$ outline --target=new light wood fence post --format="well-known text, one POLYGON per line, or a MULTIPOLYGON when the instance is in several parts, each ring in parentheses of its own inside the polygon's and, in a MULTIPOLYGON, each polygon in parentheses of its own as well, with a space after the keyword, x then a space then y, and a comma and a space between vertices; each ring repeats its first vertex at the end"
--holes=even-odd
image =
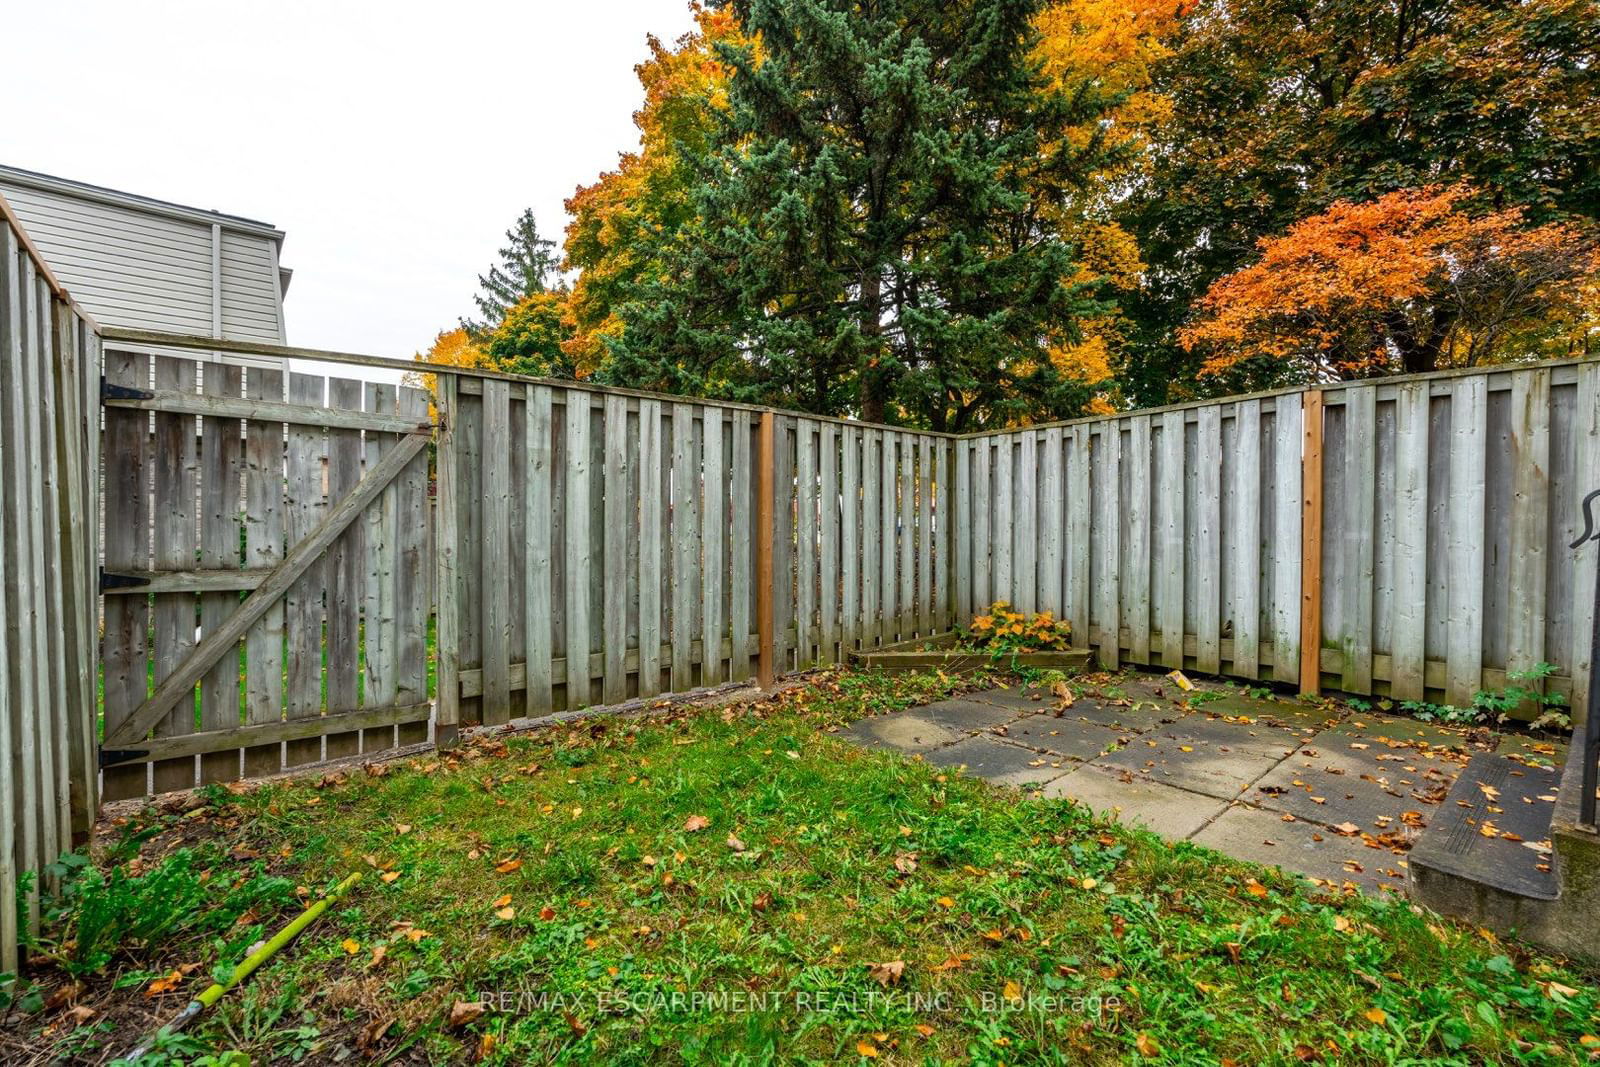
POLYGON ((1313 389, 1304 394, 1303 420, 1301 561, 1302 571, 1300 692, 1306 695, 1316 695, 1320 690, 1320 673, 1322 594, 1323 482, 1323 397, 1321 391, 1313 389))
POLYGON ((775 474, 776 451, 775 414, 768 411, 761 413, 759 422, 757 460, 756 620, 758 633, 758 684, 763 688, 771 688, 776 680, 775 639, 774 540, 776 479, 775 474))

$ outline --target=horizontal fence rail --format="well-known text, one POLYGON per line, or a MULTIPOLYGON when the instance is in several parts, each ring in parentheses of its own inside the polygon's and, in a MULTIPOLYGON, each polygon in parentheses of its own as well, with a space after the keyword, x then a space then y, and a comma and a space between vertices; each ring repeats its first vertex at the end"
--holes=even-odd
POLYGON ((93 566, 98 554, 96 515, 100 344, 94 323, 74 305, 34 250, 4 200, 0 198, 0 471, 4 549, 0 556, 0 750, 0 973, 17 971, 19 938, 37 931, 44 867, 72 846, 74 834, 88 830, 95 810, 95 598, 93 566), (19 887, 26 879, 29 888, 19 902, 19 887))

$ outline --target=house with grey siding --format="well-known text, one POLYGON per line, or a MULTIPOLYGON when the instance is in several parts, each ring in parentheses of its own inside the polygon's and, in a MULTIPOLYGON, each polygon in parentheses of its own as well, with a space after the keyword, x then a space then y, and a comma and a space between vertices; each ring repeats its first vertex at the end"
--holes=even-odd
MULTIPOLYGON (((265 223, 0 165, 0 191, 56 275, 78 302, 101 324, 258 342, 286 343, 283 303, 291 272, 279 263, 284 232, 265 223)), ((260 364, 273 361, 251 359, 240 362, 260 364)))

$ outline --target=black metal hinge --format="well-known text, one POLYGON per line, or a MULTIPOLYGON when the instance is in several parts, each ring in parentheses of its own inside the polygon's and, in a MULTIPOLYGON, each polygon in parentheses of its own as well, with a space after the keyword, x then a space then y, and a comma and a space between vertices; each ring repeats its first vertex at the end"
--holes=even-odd
POLYGON ((98 764, 101 769, 137 760, 149 754, 147 750, 117 749, 100 748, 98 755, 98 764))
POLYGON ((111 589, 137 588, 149 585, 151 580, 147 577, 120 573, 105 570, 102 566, 100 570, 99 588, 102 593, 111 589))
POLYGON ((110 383, 102 375, 101 380, 101 393, 102 401, 109 400, 144 400, 153 399, 155 395, 152 391, 110 383))

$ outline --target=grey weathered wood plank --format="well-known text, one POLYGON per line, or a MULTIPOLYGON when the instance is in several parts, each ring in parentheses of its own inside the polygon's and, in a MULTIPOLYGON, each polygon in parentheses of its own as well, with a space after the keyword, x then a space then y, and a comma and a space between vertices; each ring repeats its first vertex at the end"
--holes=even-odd
POLYGON ((1231 541, 1233 648, 1231 674, 1253 680, 1260 676, 1260 636, 1261 473, 1262 447, 1260 400, 1239 401, 1235 406, 1235 440, 1232 471, 1231 505, 1234 527, 1231 541))
MULTIPOLYGON (((393 691, 389 701, 404 707, 429 700, 431 653, 429 635, 436 597, 435 564, 438 540, 435 532, 440 521, 430 498, 429 456, 424 449, 395 478, 396 545, 392 603, 394 618, 393 691)), ((403 387, 397 390, 396 407, 400 413, 426 421, 429 415, 430 395, 419 388, 403 387)), ((406 745, 424 742, 430 737, 429 721, 398 723, 396 743, 406 745)), ((371 471, 397 442, 391 441, 367 469, 371 471)))
POLYGON ((529 389, 524 411, 528 474, 525 483, 529 544, 525 574, 524 609, 527 649, 524 715, 531 718, 554 712, 552 663, 554 652, 551 608, 553 595, 552 553, 555 536, 552 490, 554 444, 553 440, 552 389, 537 385, 529 389))
MULTIPOLYGON (((285 604, 287 650, 286 713, 289 718, 308 718, 321 715, 322 706, 325 575, 327 560, 316 558, 310 560, 288 591, 285 604)), ((285 532, 290 554, 317 525, 323 508, 323 465, 326 458, 326 434, 322 428, 291 424, 287 436, 285 532)), ((317 407, 324 406, 324 378, 293 372, 289 376, 289 400, 298 405, 317 407)), ((320 737, 289 742, 285 751, 286 766, 293 767, 320 760, 323 752, 320 737)))
POLYGON ((632 536, 632 517, 627 513, 629 472, 627 462, 628 419, 625 398, 607 395, 604 402, 604 523, 603 540, 604 638, 602 643, 605 665, 602 694, 605 704, 615 704, 627 699, 627 678, 623 662, 628 642, 628 585, 625 573, 629 540, 632 536))
POLYGON ((725 679, 722 665, 713 650, 721 647, 721 638, 725 625, 723 607, 727 589, 725 551, 728 527, 728 488, 723 469, 723 411, 708 404, 702 410, 702 484, 700 526, 702 584, 701 588, 702 648, 712 650, 701 663, 701 685, 713 685, 725 679))
POLYGON ((1221 406, 1211 405, 1199 409, 1196 454, 1196 538, 1186 566, 1193 568, 1196 597, 1197 670, 1209 674, 1220 673, 1221 608, 1220 591, 1222 501, 1221 496, 1221 406))
POLYGON ((795 507, 795 417, 785 416, 775 418, 773 571, 775 584, 773 599, 776 632, 774 636, 774 661, 780 674, 794 667, 794 649, 790 635, 795 633, 795 561, 797 537, 795 507))
POLYGON ((880 567, 874 576, 880 583, 879 623, 882 642, 898 641, 899 620, 897 553, 899 547, 898 496, 898 460, 900 437, 891 430, 880 433, 879 530, 881 538, 880 567))
MULTIPOLYGON (((918 458, 916 504, 918 542, 916 565, 918 619, 917 628, 919 634, 926 636, 933 632, 933 588, 934 558, 933 535, 934 509, 933 438, 924 435, 917 438, 918 458)), ((830 501, 825 493, 824 499, 825 505, 830 501)), ((824 426, 825 435, 832 428, 824 426)))
POLYGON ((1096 444, 1100 455, 1095 493, 1098 508, 1095 516, 1099 561, 1096 591, 1099 634, 1098 663, 1109 669, 1116 669, 1120 664, 1122 549, 1120 534, 1120 517, 1122 513, 1121 484, 1121 421, 1114 420, 1103 424, 1096 444))
MULTIPOLYGON (((196 560, 199 546, 195 511, 198 467, 196 420, 190 415, 157 412, 154 417, 153 520, 153 564, 158 568, 187 567, 196 560)), ((158 686, 180 666, 195 646, 196 601, 192 594, 162 594, 153 599, 154 681, 158 686)), ((160 356, 154 357, 154 383, 159 390, 190 391, 196 389, 196 366, 192 359, 160 356)), ((195 785, 194 759, 178 759, 154 763, 152 770, 153 791, 159 793, 195 785)), ((192 684, 183 700, 173 703, 156 729, 158 736, 177 736, 195 731, 195 698, 192 684)))
POLYGON ((991 470, 992 442, 987 436, 974 439, 971 469, 971 503, 970 512, 972 609, 975 614, 984 614, 999 595, 992 578, 993 551, 991 546, 993 477, 991 470))
MULTIPOLYGON (((1161 511, 1162 566, 1156 577, 1157 616, 1162 636, 1162 664, 1179 670, 1184 666, 1186 525, 1185 507, 1186 463, 1185 419, 1182 412, 1167 412, 1161 416, 1161 439, 1156 501, 1161 511)), ((1295 619, 1298 626, 1298 604, 1295 619)))
MULTIPOLYGON (((365 512, 363 528, 361 631, 363 679, 362 704, 366 707, 383 707, 395 703, 398 686, 396 666, 398 638, 397 594, 402 577, 398 549, 398 516, 401 478, 397 478, 365 512)), ((369 382, 363 386, 365 411, 390 414, 397 410, 397 390, 393 384, 369 382)), ((364 467, 375 466, 395 441, 390 433, 370 432, 363 435, 364 467)), ((381 725, 362 731, 361 752, 376 752, 396 745, 395 728, 381 725)))
POLYGON ((962 625, 968 624, 974 616, 975 606, 973 571, 973 555, 974 537, 971 504, 973 493, 972 445, 966 438, 951 443, 955 456, 955 494, 948 525, 954 528, 954 571, 949 577, 954 590, 954 606, 957 622, 962 625))
POLYGON ((694 684, 689 648, 693 635, 693 603, 700 593, 695 579, 695 559, 698 549, 698 521, 696 505, 699 487, 699 463, 694 451, 694 407, 685 403, 676 403, 672 409, 671 497, 670 501, 672 558, 671 579, 671 616, 670 641, 672 648, 670 683, 673 692, 687 691, 694 684))
MULTIPOLYGON (((363 568, 365 521, 353 522, 329 548, 327 563, 325 711, 347 711, 359 707, 361 626, 360 609, 364 593, 363 568)), ((328 500, 335 503, 359 484, 362 476, 363 452, 360 430, 339 428, 328 430, 328 500)), ((328 385, 329 410, 361 411, 363 401, 361 381, 330 377, 328 385)), ((324 758, 333 759, 354 755, 360 752, 360 734, 343 732, 324 736, 324 758)))
POLYGON ((508 527, 511 513, 510 440, 510 399, 508 382, 484 381, 482 404, 481 495, 478 504, 481 509, 481 580, 479 584, 481 619, 481 659, 484 683, 481 705, 481 721, 485 724, 502 724, 511 718, 509 677, 511 658, 511 602, 508 527))
POLYGON ((841 560, 841 609, 843 621, 841 654, 847 654, 862 645, 864 632, 862 616, 861 578, 864 543, 860 538, 862 518, 862 465, 863 433, 859 427, 847 426, 841 430, 841 511, 840 534, 841 560))
POLYGON ((437 379, 440 425, 437 435, 436 486, 437 545, 436 560, 437 706, 436 710, 437 740, 446 745, 452 743, 459 729, 461 697, 459 689, 461 609, 459 468, 460 464, 458 378, 452 374, 440 374, 437 379))
POLYGON ((168 758, 192 758, 196 755, 236 750, 241 745, 261 746, 289 741, 313 738, 325 732, 350 732, 393 731, 395 724, 425 723, 431 711, 430 703, 409 705, 373 707, 354 711, 336 712, 314 719, 242 726, 193 733, 178 737, 147 740, 131 751, 139 754, 111 766, 135 766, 144 761, 168 758))
POLYGON ((1092 494, 1090 464, 1091 458, 1091 437, 1088 425, 1079 424, 1071 428, 1068 459, 1067 532, 1065 560, 1067 567, 1067 606, 1075 645, 1088 648, 1092 640, 1090 621, 1090 567, 1092 494))
POLYGON ((569 667, 566 679, 566 707, 570 710, 588 706, 592 699, 592 689, 584 655, 593 650, 590 617, 590 563, 594 531, 590 530, 589 511, 592 452, 591 445, 593 414, 588 394, 569 391, 567 397, 565 432, 566 453, 565 476, 566 505, 564 531, 566 638, 569 667), (574 669, 582 662, 586 669, 574 669))
POLYGON ((1017 593, 1015 577, 1015 547, 1012 536, 1015 517, 1014 491, 1015 487, 1014 466, 1015 443, 1012 435, 1001 435, 992 439, 994 450, 992 465, 992 511, 990 545, 992 556, 991 575, 994 591, 992 600, 1003 600, 1015 604, 1017 593))
POLYGON ((819 627, 820 633, 818 661, 824 665, 836 663, 840 659, 839 596, 840 510, 839 487, 839 427, 831 423, 821 423, 820 428, 819 515, 819 627))
POLYGON ((1510 413, 1512 482, 1510 565, 1512 593, 1508 629, 1506 669, 1512 673, 1527 672, 1545 660, 1545 637, 1548 604, 1549 484, 1550 458, 1550 370, 1542 369, 1514 373, 1510 413))
POLYGON ((1132 662, 1144 665, 1151 663, 1151 599, 1150 590, 1152 523, 1151 506, 1151 420, 1149 416, 1138 415, 1126 420, 1129 431, 1128 448, 1123 458, 1126 474, 1127 491, 1122 508, 1128 536, 1121 552, 1123 623, 1129 630, 1129 657, 1132 662))
POLYGON ((293 403, 263 399, 190 393, 184 390, 158 387, 149 398, 107 398, 106 407, 241 420, 276 421, 296 426, 403 433, 415 431, 428 425, 426 418, 419 421, 412 416, 366 412, 360 407, 314 407, 293 403))
MULTIPOLYGON (((253 420, 245 426, 245 569, 268 575, 283 558, 285 529, 285 444, 283 423, 253 420)), ((265 608, 261 617, 245 635, 246 681, 246 722, 253 725, 280 721, 284 711, 284 667, 285 606, 281 600, 265 608)), ((282 744, 264 744, 244 750, 242 772, 247 778, 276 773, 282 766, 282 744)), ((250 367, 246 383, 248 395, 257 399, 278 399, 284 396, 283 370, 250 367)))
POLYGON ((883 643, 879 610, 881 586, 880 574, 882 542, 880 537, 881 432, 873 429, 862 430, 862 455, 861 600, 862 625, 860 648, 870 648, 883 643))
POLYGON ((935 616, 935 629, 941 632, 948 630, 954 625, 953 613, 957 610, 956 591, 960 586, 956 578, 956 553, 952 544, 955 534, 955 507, 952 500, 953 489, 951 466, 956 443, 942 439, 937 442, 935 511, 936 545, 934 562, 935 616))
POLYGON ((1279 396, 1274 413, 1274 432, 1273 561, 1273 679, 1279 682, 1298 682, 1300 661, 1301 553, 1301 532, 1303 497, 1302 471, 1303 423, 1302 399, 1298 396, 1279 396))
POLYGON ((813 664, 817 657, 812 647, 809 635, 815 623, 818 566, 817 533, 817 424, 810 420, 796 419, 796 583, 797 665, 802 668, 813 664))
POLYGON ((916 528, 916 460, 915 437, 910 434, 900 434, 899 439, 899 508, 896 539, 898 552, 899 578, 897 593, 897 609, 894 619, 899 641, 909 639, 916 628, 916 602, 915 575, 917 541, 916 528))
POLYGON ((1430 396, 1426 382, 1401 384, 1396 400, 1395 469, 1394 610, 1391 643, 1391 694, 1399 700, 1424 700, 1427 581, 1428 494, 1430 396))
POLYGON ((1013 476, 1013 496, 1012 545, 1014 598, 1018 610, 1031 614, 1038 609, 1037 600, 1037 432, 1026 430, 1016 435, 1017 446, 1013 476))
MULTIPOLYGON (((200 566, 219 569, 239 567, 243 428, 238 419, 209 417, 201 422, 200 510, 200 566)), ((239 726, 241 709, 239 703, 241 658, 226 655, 200 681, 201 712, 200 730, 207 731, 239 726)), ((207 364, 203 369, 202 386, 207 396, 240 396, 243 386, 243 368, 224 364, 207 364)), ((224 591, 200 595, 200 632, 210 632, 222 624, 237 602, 237 594, 224 591)), ((201 783, 235 780, 240 774, 240 752, 213 753, 200 760, 201 783)))
MULTIPOLYGON (((14 618, 16 600, 23 578, 17 557, 20 538, 8 536, 0 546, 0 722, 7 724, 0 732, 0 901, 15 902, 19 897, 19 861, 24 868, 31 855, 22 849, 21 809, 14 806, 21 787, 19 767, 23 738, 11 725, 28 723, 28 698, 11 668, 24 627, 20 618, 14 618)), ((13 486, 20 459, 14 433, 19 423, 12 414, 22 395, 12 375, 20 369, 20 293, 17 282, 21 242, 8 221, 0 218, 0 380, 5 386, 0 399, 0 476, 13 486)), ((19 941, 27 931, 25 923, 20 924, 17 906, 0 907, 0 970, 17 974, 19 941)), ((10 530, 18 494, 9 493, 0 502, 0 518, 10 530)))
POLYGON ((1449 527, 1444 533, 1449 546, 1448 567, 1450 613, 1447 632, 1447 703, 1468 708, 1482 683, 1484 566, 1483 532, 1485 509, 1487 390, 1483 377, 1456 378, 1451 393, 1451 446, 1449 468, 1449 527))
POLYGON ((1063 558, 1065 487, 1064 476, 1064 444, 1062 427, 1052 427, 1043 431, 1043 443, 1040 468, 1039 520, 1038 597, 1040 610, 1052 612, 1057 618, 1066 618, 1063 558))
POLYGON ((732 414, 731 469, 730 482, 731 514, 729 628, 730 632, 730 679, 742 682, 751 676, 752 647, 749 640, 752 627, 754 587, 753 533, 755 518, 755 487, 752 471, 753 428, 750 411, 735 409, 732 414))
POLYGON ((1340 548, 1343 558, 1343 579, 1339 593, 1343 598, 1341 617, 1347 631, 1343 634, 1324 634, 1324 643, 1346 649, 1341 687, 1352 693, 1370 693, 1372 683, 1375 505, 1376 481, 1376 387, 1368 386, 1346 391, 1344 438, 1344 505, 1340 519, 1343 533, 1340 548))
MULTIPOLYGON (((1568 652, 1573 680, 1572 706, 1575 710, 1574 722, 1587 710, 1590 687, 1595 684, 1591 639, 1594 625, 1594 592, 1600 555, 1592 541, 1567 550, 1572 554, 1572 588, 1568 591, 1571 622, 1572 645, 1568 652)), ((1582 530, 1576 503, 1600 485, 1600 364, 1590 362, 1580 366, 1575 390, 1572 426, 1575 480, 1574 491, 1563 494, 1573 515, 1574 538, 1582 530)))

